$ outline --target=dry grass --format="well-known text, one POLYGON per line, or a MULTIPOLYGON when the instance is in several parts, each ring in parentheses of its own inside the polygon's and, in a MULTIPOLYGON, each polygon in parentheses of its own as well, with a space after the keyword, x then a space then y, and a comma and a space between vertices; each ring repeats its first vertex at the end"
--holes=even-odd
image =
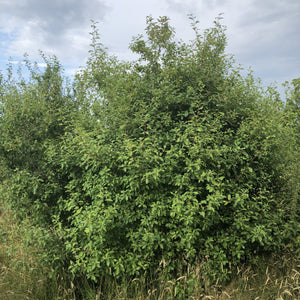
POLYGON ((296 300, 300 299, 300 267, 297 263, 296 259, 290 255, 280 257, 274 256, 264 257, 255 265, 251 267, 244 266, 237 269, 230 282, 226 284, 219 284, 218 282, 209 286, 205 284, 205 279, 202 275, 200 266, 192 269, 189 274, 181 276, 176 279, 167 281, 161 280, 159 285, 155 285, 155 288, 145 289, 145 283, 139 279, 134 279, 126 286, 111 285, 110 291, 115 291, 107 294, 107 289, 102 292, 98 292, 97 295, 88 299, 118 299, 149 300, 187 299, 200 300, 225 300, 229 299, 236 300, 290 300, 296 300), (135 285, 134 293, 127 287, 135 285))
POLYGON ((21 225, 14 219, 14 215, 9 211, 2 208, 0 211, 0 299, 9 299, 13 300, 18 299, 47 299, 48 291, 48 287, 47 270, 40 265, 37 254, 37 252, 40 250, 33 246, 29 246, 26 239, 26 227, 21 225))
POLYGON ((278 300, 291 299, 300 299, 300 275, 299 268, 300 268, 295 259, 288 256, 283 257, 273 256, 274 257, 263 258, 260 262, 261 266, 247 267, 239 269, 231 282, 223 291, 219 298, 212 298, 215 299, 234 299, 238 300, 258 299, 274 299, 278 300))

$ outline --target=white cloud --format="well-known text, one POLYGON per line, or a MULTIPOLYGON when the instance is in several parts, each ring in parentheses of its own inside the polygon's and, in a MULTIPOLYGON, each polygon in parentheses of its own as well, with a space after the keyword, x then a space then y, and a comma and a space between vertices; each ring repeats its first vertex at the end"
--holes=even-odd
POLYGON ((35 57, 40 49, 50 54, 55 54, 62 59, 70 62, 82 59, 83 56, 86 55, 89 38, 90 19, 102 20, 109 9, 108 5, 104 1, 92 0, 88 1, 82 0, 53 0, 49 1, 33 0, 24 0, 22 1, 16 0, 2 1, 0 7, 0 27, 2 32, 14 34, 15 38, 9 44, 6 51, 11 55, 21 55, 26 52, 35 57))

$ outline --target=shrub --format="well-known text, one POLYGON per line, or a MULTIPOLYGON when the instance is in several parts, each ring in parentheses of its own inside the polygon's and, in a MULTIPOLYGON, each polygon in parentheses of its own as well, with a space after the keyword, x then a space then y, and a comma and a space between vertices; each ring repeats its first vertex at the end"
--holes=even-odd
POLYGON ((104 276, 117 278, 146 276, 152 278, 162 273, 169 277, 182 272, 189 266, 199 263, 203 266, 202 272, 214 279, 227 279, 231 268, 266 252, 280 252, 286 243, 295 244, 300 221, 293 211, 299 198, 292 190, 298 187, 295 177, 297 146, 292 118, 274 90, 263 91, 251 74, 243 78, 231 57, 225 55, 226 38, 225 29, 217 18, 213 27, 201 33, 196 19, 190 18, 196 39, 188 44, 175 40, 174 31, 166 17, 155 19, 147 17, 146 35, 134 38, 130 48, 141 57, 135 62, 122 62, 109 55, 99 40, 99 35, 95 26, 92 35, 92 46, 87 64, 77 75, 73 94, 64 95, 59 87, 53 101, 49 94, 57 81, 61 83, 59 74, 51 63, 41 77, 42 85, 30 84, 25 90, 11 89, 5 91, 5 110, 2 118, 1 155, 12 173, 11 186, 15 194, 14 204, 54 232, 44 238, 50 239, 48 256, 68 267, 75 278, 85 277, 95 281, 104 276), (27 134, 26 123, 30 127, 28 132, 37 132, 36 136, 27 134), (46 84, 46 94, 40 94, 46 84))

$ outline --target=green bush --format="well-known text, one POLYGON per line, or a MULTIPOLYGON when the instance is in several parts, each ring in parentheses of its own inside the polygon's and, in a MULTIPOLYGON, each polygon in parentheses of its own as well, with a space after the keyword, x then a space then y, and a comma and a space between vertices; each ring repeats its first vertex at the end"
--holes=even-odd
POLYGON ((92 46, 87 64, 76 76, 73 93, 66 93, 63 88, 59 65, 56 60, 48 62, 48 66, 42 75, 35 74, 33 80, 21 88, 7 83, 2 88, 4 95, 4 112, 1 116, 1 156, 5 164, 11 171, 10 186, 14 194, 13 204, 23 214, 28 214, 40 224, 51 229, 49 234, 39 238, 41 243, 48 243, 48 259, 68 267, 73 277, 78 278, 84 276, 94 281, 111 276, 116 278, 165 275, 173 276, 198 263, 203 266, 202 273, 214 279, 227 279, 231 268, 266 252, 280 252, 286 243, 295 247, 299 226, 299 216, 295 213, 299 198, 299 185, 295 177, 298 163, 296 132, 291 112, 278 97, 277 92, 271 89, 264 91, 250 74, 243 78, 231 58, 225 54, 226 40, 225 29, 217 18, 214 27, 200 33, 196 19, 190 18, 196 38, 188 44, 175 40, 174 31, 165 16, 156 20, 147 17, 146 35, 134 38, 129 48, 141 57, 133 62, 122 62, 109 55, 99 40, 99 35, 95 26, 92 35, 92 46))

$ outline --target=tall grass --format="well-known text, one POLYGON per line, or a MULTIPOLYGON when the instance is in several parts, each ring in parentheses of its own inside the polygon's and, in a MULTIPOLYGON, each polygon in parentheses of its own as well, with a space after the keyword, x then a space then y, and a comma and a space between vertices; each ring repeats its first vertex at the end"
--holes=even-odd
POLYGON ((88 300, 113 299, 132 299, 149 300, 156 299, 160 300, 171 299, 234 299, 238 300, 259 299, 273 299, 284 300, 289 299, 293 300, 300 299, 300 265, 296 255, 290 252, 282 256, 270 255, 260 257, 253 265, 243 265, 232 271, 231 280, 226 283, 214 282, 209 282, 202 274, 200 265, 188 268, 185 274, 181 274, 173 279, 166 279, 163 274, 157 279, 147 283, 143 278, 128 279, 118 283, 112 278, 103 278, 95 285, 83 278, 74 283, 68 278, 67 274, 58 274, 50 278, 49 267, 45 266, 39 259, 41 251, 46 249, 40 249, 34 244, 28 242, 29 229, 31 225, 29 220, 21 222, 14 218, 14 214, 3 205, 0 210, 0 299, 19 300, 23 299, 38 300, 44 299, 49 300, 71 300, 84 299, 88 300))
POLYGON ((63 288, 64 284, 60 277, 54 278, 49 278, 49 269, 40 262, 39 255, 40 251, 44 251, 31 242, 29 242, 31 225, 29 219, 21 222, 15 218, 14 214, 2 205, 0 209, 0 300, 9 299, 13 300, 22 299, 38 300, 43 299, 65 299, 65 295, 72 294, 63 288))

